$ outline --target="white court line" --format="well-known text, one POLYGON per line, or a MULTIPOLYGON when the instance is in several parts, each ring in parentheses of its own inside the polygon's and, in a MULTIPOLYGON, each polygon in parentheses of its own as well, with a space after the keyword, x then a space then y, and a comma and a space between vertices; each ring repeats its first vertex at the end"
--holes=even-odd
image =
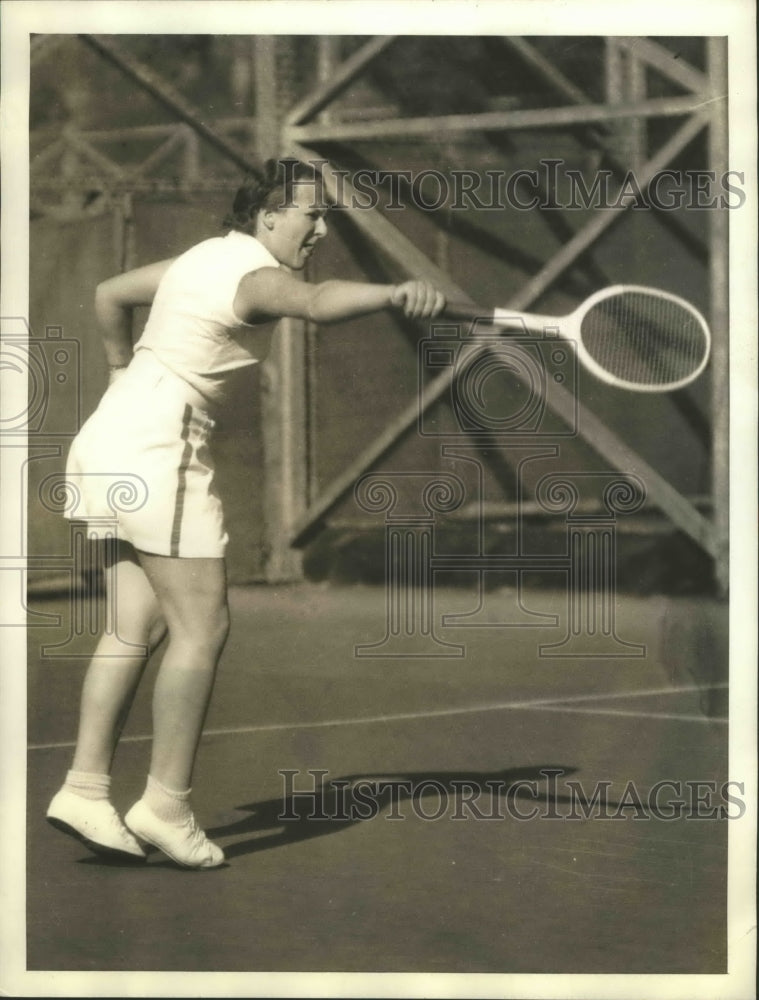
MULTIPOLYGON (((217 736, 372 724, 436 718, 497 711, 520 710, 538 710, 594 714, 627 715, 648 718, 660 718, 702 722, 727 722, 727 720, 698 716, 639 712, 625 712, 620 710, 564 708, 571 703, 644 697, 666 694, 690 693, 725 688, 726 683, 712 685, 700 686, 695 685, 677 688, 663 688, 624 692, 608 692, 524 701, 518 701, 411 713, 306 722, 278 723, 204 730, 203 736, 217 736)), ((27 750, 42 750, 74 748, 75 741, 28 744, 27 750)), ((138 743, 152 740, 152 734, 125 736, 119 742, 126 743, 138 743)))
POLYGON ((546 711, 563 712, 573 714, 606 715, 611 716, 643 717, 651 719, 663 719, 712 724, 727 724, 729 719, 722 717, 714 717, 699 715, 690 715, 670 713, 646 713, 626 710, 612 709, 557 706, 541 706, 539 710, 546 711))

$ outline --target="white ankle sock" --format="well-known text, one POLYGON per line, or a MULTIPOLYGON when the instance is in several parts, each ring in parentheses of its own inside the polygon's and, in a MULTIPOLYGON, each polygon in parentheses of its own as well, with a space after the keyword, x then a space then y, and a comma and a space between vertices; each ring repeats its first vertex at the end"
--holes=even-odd
POLYGON ((191 789, 180 791, 168 788, 149 774, 143 799, 155 815, 166 822, 179 825, 192 815, 189 800, 191 789))
POLYGON ((101 800, 108 799, 111 779, 109 774, 93 773, 69 770, 65 779, 64 787, 73 793, 90 800, 101 800))

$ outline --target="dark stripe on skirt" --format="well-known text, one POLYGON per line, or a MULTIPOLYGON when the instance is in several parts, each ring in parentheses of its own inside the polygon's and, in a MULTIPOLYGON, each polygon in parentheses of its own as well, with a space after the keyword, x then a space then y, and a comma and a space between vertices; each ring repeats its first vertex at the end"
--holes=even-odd
POLYGON ((189 441, 190 422, 192 414, 192 407, 187 403, 183 413, 181 438, 185 443, 177 475, 177 489, 170 545, 170 556, 179 557, 179 547, 186 490, 186 477, 192 454, 192 447, 189 441))

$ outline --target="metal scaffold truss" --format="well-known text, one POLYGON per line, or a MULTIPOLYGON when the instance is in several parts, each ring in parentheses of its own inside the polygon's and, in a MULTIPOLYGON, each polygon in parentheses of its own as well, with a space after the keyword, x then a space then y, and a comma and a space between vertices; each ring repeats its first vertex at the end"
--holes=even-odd
MULTIPOLYGON (((546 107, 516 107, 508 100, 492 98, 483 112, 399 116, 392 105, 353 115, 339 100, 396 42, 395 36, 369 38, 343 58, 337 38, 317 38, 316 80, 307 91, 278 71, 277 46, 288 40, 266 35, 252 39, 255 104, 252 115, 209 121, 161 75, 134 57, 124 44, 109 37, 83 35, 78 39, 171 112, 175 123, 86 132, 69 129, 32 135, 31 191, 33 211, 57 218, 73 218, 118 208, 133 194, 185 195, 229 189, 231 179, 268 156, 288 155, 325 160, 324 175, 328 193, 348 200, 354 192, 334 160, 334 151, 357 143, 414 140, 420 143, 468 135, 568 129, 602 157, 620 180, 632 168, 642 191, 706 129, 710 170, 722 175, 727 169, 726 54, 722 39, 706 39, 706 72, 676 57, 663 45, 650 38, 603 38, 604 100, 594 99, 530 40, 512 37, 499 39, 503 49, 524 66, 559 103, 546 107), (650 151, 644 128, 648 119, 672 124, 665 139, 650 151), (650 73, 667 82, 667 95, 649 94, 650 73), (129 162, 117 156, 126 144, 132 153, 129 162)), ((309 334, 302 324, 287 322, 274 360, 287 390, 264 400, 267 485, 269 579, 285 578, 297 572, 294 551, 316 532, 355 483, 414 426, 420 413, 444 396, 453 378, 452 370, 438 376, 318 495, 305 504, 308 457, 307 404, 301 397, 309 380, 303 346, 309 334)), ((714 211, 706 243, 683 227, 673 212, 661 220, 710 269, 710 323, 713 330, 711 451, 713 504, 709 517, 566 389, 552 392, 549 404, 562 419, 574 418, 580 407, 579 432, 584 441, 616 469, 634 472, 645 482, 649 501, 715 560, 717 586, 727 587, 727 407, 728 389, 727 212, 714 211)), ((628 218, 630 202, 595 210, 578 229, 556 214, 555 226, 565 234, 561 245, 503 304, 524 311, 555 284, 612 228, 628 218)), ((345 214, 363 238, 400 272, 433 280, 451 299, 471 301, 465 290, 376 207, 345 214)), ((32 58, 45 59, 55 46, 39 37, 32 58)), ((688 413, 687 401, 673 400, 688 413)))

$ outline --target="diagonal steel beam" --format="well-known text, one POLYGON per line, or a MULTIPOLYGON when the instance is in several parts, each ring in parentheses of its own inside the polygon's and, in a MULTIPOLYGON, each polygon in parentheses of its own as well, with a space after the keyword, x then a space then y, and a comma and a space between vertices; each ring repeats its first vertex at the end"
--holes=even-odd
POLYGON ((698 93, 707 93, 711 87, 709 77, 660 44, 651 39, 638 37, 615 36, 616 43, 621 47, 646 63, 664 76, 688 90, 698 93))
MULTIPOLYGON (((600 213, 576 233, 519 292, 509 306, 517 310, 525 309, 552 284, 556 277, 577 260, 580 255, 588 250, 593 243, 626 212, 629 205, 609 208, 600 213)), ((636 176, 640 190, 646 189, 656 175, 703 130, 709 120, 708 110, 701 110, 691 116, 642 168, 636 176)))
MULTIPOLYGON (((548 59, 523 37, 519 36, 502 36, 502 40, 505 44, 519 55, 521 59, 549 83, 555 92, 561 95, 574 104, 582 105, 591 103, 590 99, 584 91, 565 76, 556 66, 554 62, 548 59)), ((598 127, 605 130, 605 125, 601 123, 598 127)))
POLYGON ((144 160, 135 165, 132 169, 133 176, 138 177, 146 174, 160 164, 177 150, 186 146, 188 131, 180 124, 175 132, 166 139, 155 149, 146 156, 144 160))
POLYGON ((362 71, 393 42, 396 36, 376 36, 336 68, 329 78, 294 106, 286 116, 285 125, 295 126, 304 124, 312 118, 334 98, 338 96, 353 80, 362 71))
POLYGON ((62 138, 57 138, 44 147, 38 152, 32 154, 30 158, 30 172, 32 187, 43 169, 48 167, 49 163, 62 153, 67 146, 62 138))
MULTIPOLYGON (((546 403, 567 423, 577 422, 579 435, 613 466, 638 474, 646 484, 650 500, 662 509, 676 525, 713 556, 714 552, 714 533, 710 522, 662 476, 568 391, 556 385, 546 403)), ((388 427, 339 475, 296 523, 292 544, 304 545, 324 518, 353 486, 358 477, 389 451, 406 432, 416 424, 420 414, 450 390, 455 372, 450 368, 430 382, 421 393, 419 399, 408 405, 388 427)), ((434 282, 449 298, 471 302, 470 297, 376 209, 356 210, 349 216, 364 233, 408 273, 434 282)), ((625 207, 608 210, 578 233, 570 252, 561 251, 506 306, 524 311, 591 243, 624 214, 625 207)), ((706 117, 702 114, 685 124, 643 169, 648 180, 704 127, 706 117)), ((351 187, 326 164, 323 173, 326 191, 334 198, 339 192, 351 198, 351 187)), ((293 151, 302 159, 320 159, 313 151, 296 146, 293 151)))
POLYGON ((121 46, 114 42, 109 38, 87 34, 81 34, 80 39, 141 86, 145 90, 189 125, 210 144, 243 170, 257 170, 256 164, 246 151, 211 127, 204 122, 200 111, 193 106, 159 75, 135 58, 121 46))
MULTIPOLYGON (((573 103, 583 105, 591 102, 587 94, 570 80, 549 60, 524 38, 517 36, 503 36, 502 41, 559 94, 573 103)), ((606 123, 601 122, 577 128, 580 134, 586 136, 591 143, 602 151, 611 169, 624 176, 628 169, 614 154, 613 141, 606 123)), ((661 222, 673 231, 676 236, 702 263, 707 264, 709 259, 706 243, 685 227, 672 212, 658 210, 653 206, 661 222)), ((704 91, 703 87, 697 89, 704 91)))
POLYGON ((73 150, 108 175, 117 179, 124 178, 128 171, 123 167, 96 149, 73 129, 66 129, 63 133, 63 139, 65 146, 73 150))

